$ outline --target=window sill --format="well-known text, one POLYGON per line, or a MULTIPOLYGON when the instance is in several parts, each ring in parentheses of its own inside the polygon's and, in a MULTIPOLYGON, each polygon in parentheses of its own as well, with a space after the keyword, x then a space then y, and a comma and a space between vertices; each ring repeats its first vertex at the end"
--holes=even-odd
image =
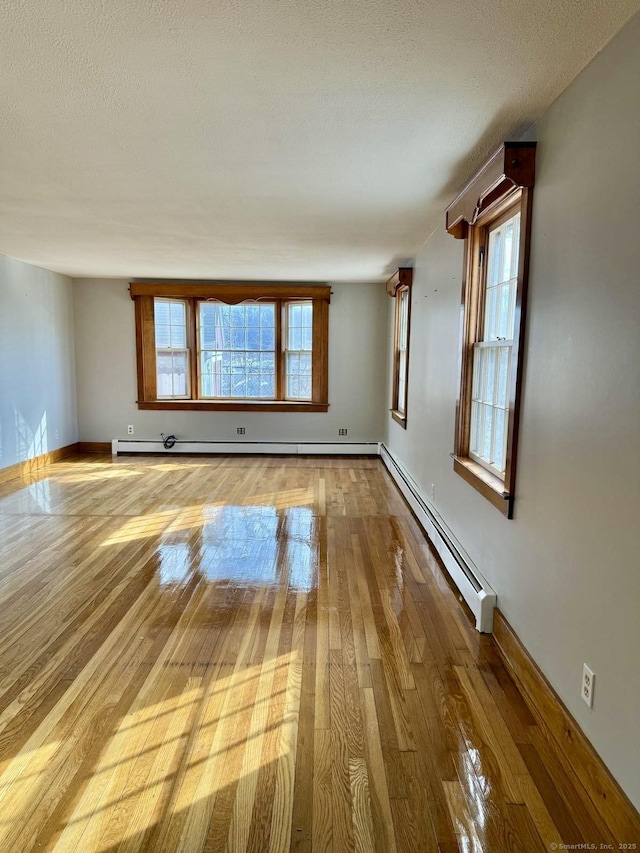
POLYGON ((451 454, 453 459, 454 471, 487 499, 509 519, 513 518, 513 498, 505 489, 504 482, 477 463, 470 459, 451 454))
POLYGON ((406 414, 402 414, 396 410, 390 410, 392 419, 397 423, 403 428, 406 429, 406 425, 407 421, 406 414))
POLYGON ((230 402, 206 400, 154 400, 150 401, 138 401, 137 405, 139 410, 170 410, 248 412, 327 412, 329 408, 329 403, 298 402, 294 401, 266 401, 230 402))

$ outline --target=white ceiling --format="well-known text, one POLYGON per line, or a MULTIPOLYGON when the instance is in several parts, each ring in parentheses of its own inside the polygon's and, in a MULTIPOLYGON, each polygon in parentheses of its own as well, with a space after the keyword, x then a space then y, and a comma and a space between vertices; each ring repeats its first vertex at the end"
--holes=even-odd
POLYGON ((398 262, 412 257, 432 228, 442 221, 444 207, 488 153, 505 138, 514 138, 531 124, 640 6, 638 0, 299 0, 13 0, 0 13, 0 252, 71 275, 104 276, 362 281, 385 277, 398 262))

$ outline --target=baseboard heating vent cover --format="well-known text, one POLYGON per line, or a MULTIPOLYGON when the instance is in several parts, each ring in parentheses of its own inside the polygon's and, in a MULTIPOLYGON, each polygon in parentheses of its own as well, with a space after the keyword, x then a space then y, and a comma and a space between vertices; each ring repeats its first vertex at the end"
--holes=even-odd
POLYGON ((154 453, 175 454, 229 454, 304 455, 362 455, 377 456, 379 452, 379 442, 288 442, 282 441, 270 442, 195 440, 182 440, 178 438, 170 449, 165 448, 162 440, 148 440, 114 439, 112 443, 112 453, 115 457, 120 454, 150 454, 154 453))

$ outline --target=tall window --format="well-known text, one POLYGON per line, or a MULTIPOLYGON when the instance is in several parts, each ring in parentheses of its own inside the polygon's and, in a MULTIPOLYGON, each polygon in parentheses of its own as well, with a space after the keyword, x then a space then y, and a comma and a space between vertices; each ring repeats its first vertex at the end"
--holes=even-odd
POLYGON ((533 184, 535 179, 535 143, 505 143, 447 210, 447 230, 454 236, 466 240, 465 264, 462 303, 460 378, 454 454, 454 470, 509 517, 513 516, 522 359, 520 353, 523 345, 533 184))
POLYGON ((515 314, 519 251, 520 212, 489 227, 483 292, 481 296, 482 336, 473 346, 472 394, 469 456, 500 477, 504 477, 506 465, 510 370, 515 328, 515 314))
POLYGON ((411 287, 413 270, 409 268, 400 268, 387 283, 387 292, 395 298, 394 350, 393 373, 392 400, 391 414, 394 420, 406 429, 407 413, 409 343, 411 299, 411 287))
POLYGON ((326 411, 328 407, 328 310, 330 288, 323 286, 267 285, 216 285, 132 283, 129 289, 136 308, 139 408, 169 408, 301 411, 326 411))
POLYGON ((189 373, 189 350, 187 344, 187 304, 182 300, 174 300, 161 298, 154 301, 155 330, 157 393, 159 398, 168 399, 188 398, 190 382, 189 373))
POLYGON ((311 301, 297 303, 293 302, 287 304, 286 325, 286 357, 285 361, 286 379, 286 398, 292 400, 310 400, 312 395, 313 305, 311 301))

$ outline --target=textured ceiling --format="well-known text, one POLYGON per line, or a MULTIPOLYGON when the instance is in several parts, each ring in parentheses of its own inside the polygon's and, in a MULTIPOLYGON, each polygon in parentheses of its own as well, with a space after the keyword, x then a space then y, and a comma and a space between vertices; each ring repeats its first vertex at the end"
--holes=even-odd
POLYGON ((398 262, 411 257, 442 218, 443 208, 480 162, 503 138, 514 137, 530 125, 639 7, 639 0, 368 0, 13 0, 0 10, 0 252, 65 273, 106 276, 287 279, 361 281, 384 277, 398 262))

